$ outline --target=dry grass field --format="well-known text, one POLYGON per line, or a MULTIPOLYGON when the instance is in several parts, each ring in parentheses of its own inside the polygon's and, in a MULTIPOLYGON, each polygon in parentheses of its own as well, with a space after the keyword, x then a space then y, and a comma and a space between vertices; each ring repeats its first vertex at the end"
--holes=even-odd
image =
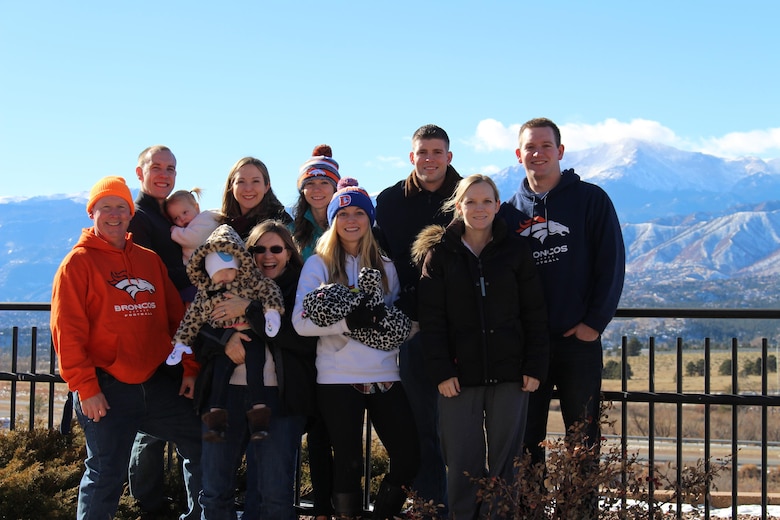
MULTIPOLYGON (((651 391, 673 393, 678 391, 678 365, 675 353, 663 353, 655 355, 655 368, 652 375, 649 370, 649 360, 647 355, 634 356, 629 358, 632 375, 628 383, 628 391, 651 391)), ((761 413, 759 408, 746 406, 738 408, 737 421, 735 425, 731 407, 712 405, 710 409, 713 439, 731 439, 733 427, 737 428, 739 441, 761 441, 761 413)), ((719 368, 723 361, 730 359, 730 351, 717 351, 711 354, 710 382, 709 393, 760 394, 762 389, 762 380, 760 375, 737 375, 737 389, 732 388, 732 375, 719 375, 719 368)), ((682 432, 684 438, 703 438, 705 405, 685 404, 682 408, 683 419, 682 432)), ((655 404, 655 436, 665 437, 677 435, 676 419, 677 405, 669 404, 655 404)), ((705 380, 703 376, 686 375, 686 367, 689 362, 696 362, 704 358, 703 351, 683 352, 682 361, 682 393, 705 393, 705 380)), ((646 421, 648 405, 641 403, 631 403, 629 411, 629 435, 644 435, 648 433, 646 421)), ((767 415, 767 441, 780 442, 780 409, 769 408, 767 415)), ((777 371, 767 375, 767 388, 769 395, 778 391, 777 371)), ((605 379, 602 386, 605 391, 621 391, 621 380, 605 379)), ((746 362, 755 360, 761 354, 756 352, 744 352, 738 362, 740 368, 746 362)))
MULTIPOLYGON (((732 452, 730 442, 736 426, 739 443, 738 459, 739 469, 739 492, 760 491, 761 423, 761 408, 744 406, 738 408, 735 423, 732 407, 711 405, 709 408, 712 440, 711 453, 712 460, 728 458, 732 452)), ((683 440, 683 460, 687 463, 703 458, 703 444, 695 441, 703 438, 706 406, 696 404, 685 404, 678 409, 677 405, 660 403, 653 406, 656 442, 654 447, 656 459, 663 466, 674 461, 677 453, 677 444, 663 439, 675 439, 678 432, 678 411, 682 418, 680 425, 683 440)), ((627 358, 632 374, 627 387, 628 391, 674 393, 678 391, 677 380, 678 364, 675 352, 664 351, 655 353, 653 374, 649 369, 649 357, 645 354, 627 358)), ((731 358, 731 350, 713 351, 710 357, 710 393, 760 394, 763 381, 759 375, 738 375, 736 393, 732 388, 732 375, 719 375, 719 368, 723 362, 731 358)), ((648 421, 650 405, 643 403, 628 403, 628 435, 637 438, 629 443, 629 450, 646 457, 648 450, 646 439, 649 433, 648 421)), ((684 351, 682 355, 682 392, 687 393, 705 393, 705 377, 686 375, 686 365, 704 359, 703 351, 684 351)), ((768 449, 769 492, 780 493, 780 450, 773 446, 768 449)), ((770 408, 767 412, 767 442, 780 442, 780 409, 770 408)), ((552 436, 558 436, 564 429, 559 409, 554 401, 549 418, 548 430, 552 436)), ((622 430, 620 402, 609 413, 609 420, 615 422, 612 430, 607 429, 602 433, 619 435, 622 430)), ((731 491, 731 472, 726 469, 715 482, 720 491, 731 491)), ((743 367, 745 363, 761 356, 758 350, 739 351, 738 367, 743 367)), ((778 391, 778 372, 769 372, 767 378, 768 393, 772 394, 778 391)), ((605 379, 602 386, 605 391, 621 391, 621 381, 617 379, 605 379)), ((620 357, 605 357, 605 363, 611 360, 620 362, 620 357)))
MULTIPOLYGON (((643 392, 652 391, 670 393, 677 393, 677 360, 674 352, 663 351, 655 354, 653 375, 649 370, 649 357, 645 354, 637 356, 630 356, 628 360, 632 373, 627 385, 628 391, 643 392)), ((710 393, 732 393, 732 375, 719 375, 718 370, 722 362, 730 359, 731 351, 716 351, 711 354, 710 383, 710 393)), ((705 393, 705 377, 685 375, 686 364, 704 359, 704 353, 700 351, 684 351, 682 359, 682 392, 687 393, 705 393)), ((761 375, 739 375, 737 382, 737 394, 756 394, 761 392, 761 375)), ((675 405, 656 404, 656 435, 665 436, 672 430, 662 425, 663 418, 659 419, 658 414, 664 415, 663 411, 668 409, 675 410, 675 405)), ((550 432, 562 432, 564 427, 557 408, 553 403, 548 428, 550 432)), ((699 417, 703 414, 703 405, 684 405, 685 412, 697 416, 695 421, 685 421, 703 424, 699 417)), ((770 372, 767 377, 768 393, 772 394, 778 392, 778 372, 770 372)), ((617 379, 604 379, 602 385, 603 391, 621 391, 621 381, 617 379)), ((760 352, 750 351, 739 354, 738 366, 749 360, 753 361, 760 356, 760 352)), ((637 403, 631 405, 630 413, 638 413, 647 415, 647 404, 637 403)), ((730 408, 720 407, 717 415, 728 414, 729 423, 727 439, 731 437, 731 417, 730 408)), ((776 436, 768 440, 780 441, 780 422, 775 422, 770 429, 776 436)), ((780 410, 769 409, 769 416, 780 420, 780 410)), ((620 363, 620 357, 605 357, 605 363, 612 360, 620 363)), ((645 435, 646 431, 630 431, 630 435, 645 435)), ((619 407, 613 411, 613 418, 619 414, 619 407)), ((755 410, 740 410, 746 413, 755 410)), ((619 422, 615 428, 621 428, 619 422)))
MULTIPOLYGON (((649 355, 629 356, 628 361, 632 371, 632 376, 628 383, 628 391, 650 391, 651 376, 655 391, 664 392, 675 392, 677 388, 677 358, 675 352, 662 351, 655 354, 655 373, 649 374, 649 355)), ((718 350, 711 353, 710 382, 710 392, 715 393, 733 393, 731 375, 719 375, 719 368, 723 362, 730 359, 731 351, 718 350)), ((705 387, 704 377, 684 375, 688 362, 696 362, 704 359, 704 351, 695 350, 682 352, 682 391, 688 393, 704 393, 705 387)), ((738 380, 738 393, 761 393, 761 375, 739 375, 738 380)), ((760 352, 753 350, 739 352, 738 366, 742 367, 747 361, 753 361, 760 356, 760 352)), ((769 393, 777 392, 778 388, 778 372, 769 372, 767 379, 769 393)), ((604 380, 602 387, 606 391, 621 391, 621 380, 604 380)), ((606 357, 604 361, 613 360, 620 362, 620 357, 606 357)))

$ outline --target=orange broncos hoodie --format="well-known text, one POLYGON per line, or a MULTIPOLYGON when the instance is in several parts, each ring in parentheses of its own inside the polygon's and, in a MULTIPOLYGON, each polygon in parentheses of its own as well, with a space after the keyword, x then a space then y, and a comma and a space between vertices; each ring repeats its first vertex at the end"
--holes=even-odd
MULTIPOLYGON (((54 279, 51 306, 51 329, 54 346, 59 359, 60 373, 71 391, 78 391, 81 400, 101 393, 95 370, 100 368, 123 383, 138 384, 147 381, 167 357, 171 348, 171 340, 183 315, 184 308, 177 290, 168 277, 166 267, 156 253, 133 243, 130 233, 124 250, 117 249, 94 234, 94 228, 84 228, 78 242, 60 264, 54 279)), ((190 358, 184 361, 184 376, 196 376, 198 371, 198 364, 190 358)))

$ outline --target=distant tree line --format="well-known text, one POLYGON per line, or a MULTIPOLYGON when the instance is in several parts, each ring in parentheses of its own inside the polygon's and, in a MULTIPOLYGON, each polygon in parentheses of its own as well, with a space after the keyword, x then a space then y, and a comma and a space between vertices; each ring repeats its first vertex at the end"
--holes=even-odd
MULTIPOLYGON (((614 360, 608 360, 604 365, 602 373, 602 379, 615 379, 619 380, 622 376, 621 364, 614 360)), ((633 374, 630 364, 626 363, 627 370, 626 379, 630 380, 633 374)))
MULTIPOLYGON (((747 376, 750 375, 762 375, 762 361, 760 357, 756 357, 753 361, 749 360, 745 361, 739 374, 747 376)), ((687 375, 692 375, 704 376, 704 365, 703 360, 699 360, 695 363, 690 361, 686 366, 686 371, 687 375)), ((720 365, 718 371, 719 375, 732 375, 733 371, 733 364, 731 359, 726 359, 720 365)), ((777 372, 777 357, 774 355, 767 355, 767 373, 772 373, 777 372)))

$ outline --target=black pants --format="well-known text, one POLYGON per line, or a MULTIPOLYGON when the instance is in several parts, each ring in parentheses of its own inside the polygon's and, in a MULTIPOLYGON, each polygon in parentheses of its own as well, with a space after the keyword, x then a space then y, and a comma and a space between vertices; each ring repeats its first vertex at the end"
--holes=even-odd
POLYGON ((414 418, 401 383, 396 381, 388 391, 364 394, 347 384, 318 384, 318 403, 332 442, 334 453, 334 476, 333 493, 361 493, 360 481, 362 474, 363 422, 365 411, 390 458, 390 471, 385 477, 386 482, 399 486, 409 486, 417 473, 420 459, 419 447, 414 418))
MULTIPOLYGON (((266 404, 268 400, 267 390, 264 384, 263 371, 266 360, 266 344, 257 334, 250 330, 242 330, 241 332, 249 336, 252 340, 248 341, 242 340, 245 350, 245 360, 248 398, 250 403, 250 408, 257 404, 266 404)), ((230 378, 236 366, 226 354, 222 353, 215 358, 212 379, 212 386, 209 402, 210 408, 226 408, 227 394, 230 378)))

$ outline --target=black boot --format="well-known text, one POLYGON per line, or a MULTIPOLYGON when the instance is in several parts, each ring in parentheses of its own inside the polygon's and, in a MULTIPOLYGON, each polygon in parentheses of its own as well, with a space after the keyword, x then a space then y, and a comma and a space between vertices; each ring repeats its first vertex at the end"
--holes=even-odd
POLYGON ((333 503, 335 514, 335 518, 338 520, 357 520, 361 518, 362 514, 361 493, 334 493, 333 498, 333 503))
POLYGON ((264 439, 268 436, 268 432, 271 413, 271 409, 266 406, 259 408, 253 408, 246 412, 251 435, 250 438, 251 441, 259 441, 264 439))
POLYGON ((228 423, 228 414, 226 409, 216 409, 202 415, 202 420, 208 429, 203 435, 203 440, 210 442, 224 442, 228 423))
POLYGON ((374 505, 372 520, 392 520, 397 517, 400 517, 401 510, 407 498, 407 492, 400 486, 391 484, 385 479, 381 483, 374 505))

